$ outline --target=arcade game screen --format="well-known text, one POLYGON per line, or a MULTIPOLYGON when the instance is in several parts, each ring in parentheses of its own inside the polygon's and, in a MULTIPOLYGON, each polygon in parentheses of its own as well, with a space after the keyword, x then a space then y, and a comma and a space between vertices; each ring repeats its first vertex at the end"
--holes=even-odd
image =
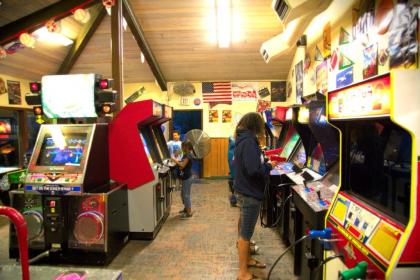
POLYGON ((293 150, 296 145, 296 144, 300 138, 299 134, 295 131, 292 136, 291 136, 289 140, 284 147, 280 156, 284 158, 288 159, 293 150))
POLYGON ((308 163, 308 168, 309 168, 317 173, 321 175, 324 175, 326 172, 326 166, 325 164, 323 152, 320 144, 318 143, 316 147, 313 151, 311 155, 311 157, 308 163))
POLYGON ((282 130, 282 126, 280 125, 275 125, 271 123, 269 126, 270 130, 274 137, 278 139, 280 135, 282 130))
POLYGON ((63 137, 53 136, 50 134, 46 134, 43 140, 39 156, 38 155, 37 164, 39 166, 80 166, 83 157, 83 153, 85 148, 87 135, 86 133, 65 133, 61 135, 63 137))
POLYGON ((304 146, 301 143, 299 147, 299 148, 293 156, 292 160, 291 161, 292 163, 300 168, 303 168, 306 162, 306 154, 304 146))
POLYGON ((144 149, 148 158, 149 163, 152 164, 154 163, 152 162, 154 162, 150 153, 150 148, 149 150, 148 144, 145 137, 144 137, 143 133, 140 133, 141 139, 142 140, 144 149))
POLYGON ((9 118, 0 118, 0 135, 10 135, 12 132, 12 120, 9 118))
POLYGON ((410 200, 411 170, 411 155, 412 139, 408 132, 396 126, 389 121, 370 121, 363 123, 356 123, 349 126, 349 139, 347 140, 349 144, 348 155, 349 160, 348 173, 348 183, 352 192, 362 197, 366 200, 396 219, 403 223, 408 222, 410 200))
POLYGON ((95 74, 74 74, 72 75, 57 75, 43 76, 42 81, 42 105, 44 114, 49 118, 90 118, 97 117, 94 100, 95 86, 95 74))
POLYGON ((272 175, 278 175, 287 174, 293 172, 293 166, 295 165, 299 167, 299 168, 303 168, 306 162, 306 155, 304 147, 302 143, 299 143, 297 148, 293 154, 290 162, 282 162, 277 165, 276 166, 270 173, 272 175))
POLYGON ((323 160, 325 163, 326 168, 328 168, 334 164, 338 160, 339 156, 339 135, 337 130, 327 123, 327 120, 325 114, 325 108, 326 107, 322 106, 317 108, 312 108, 310 112, 310 119, 309 126, 322 147, 323 160))

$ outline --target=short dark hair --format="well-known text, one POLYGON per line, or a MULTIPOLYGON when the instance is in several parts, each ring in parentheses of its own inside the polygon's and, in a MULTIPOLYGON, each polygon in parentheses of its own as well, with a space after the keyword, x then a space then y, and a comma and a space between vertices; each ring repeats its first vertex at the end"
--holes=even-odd
POLYGON ((261 115, 255 112, 250 112, 246 114, 240 119, 240 120, 237 125, 235 133, 235 137, 236 139, 236 134, 238 130, 248 130, 256 136, 263 136, 265 132, 265 124, 263 119, 261 115))
POLYGON ((177 130, 173 130, 172 134, 177 133, 179 136, 180 134, 181 133, 177 130))
POLYGON ((193 146, 191 142, 188 140, 186 140, 182 142, 182 147, 184 147, 188 149, 189 150, 193 150, 193 146))

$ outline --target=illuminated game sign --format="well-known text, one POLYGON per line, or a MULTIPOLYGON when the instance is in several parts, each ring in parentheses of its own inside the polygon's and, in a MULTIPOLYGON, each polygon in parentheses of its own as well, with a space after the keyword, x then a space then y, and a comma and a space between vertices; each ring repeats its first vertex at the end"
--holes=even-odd
POLYGON ((156 117, 161 117, 162 115, 162 105, 154 101, 153 102, 153 116, 156 117))
POLYGON ((390 77, 387 75, 371 81, 369 81, 353 86, 337 91, 333 92, 328 95, 329 105, 329 115, 330 119, 350 119, 354 118, 377 117, 385 116, 390 114, 390 77))
POLYGON ((310 109, 306 108, 303 107, 299 109, 298 116, 298 122, 301 123, 309 123, 309 110, 310 109))
POLYGON ((173 111, 172 112, 172 107, 165 105, 164 106, 164 114, 165 118, 170 119, 172 119, 172 115, 173 111))
POLYGON ((294 109, 290 108, 286 111, 286 114, 285 119, 288 120, 292 120, 293 114, 293 110, 294 109))
POLYGON ((42 77, 42 105, 44 113, 48 118, 90 118, 97 117, 94 98, 95 88, 95 74, 75 74, 73 75, 50 75, 42 77))

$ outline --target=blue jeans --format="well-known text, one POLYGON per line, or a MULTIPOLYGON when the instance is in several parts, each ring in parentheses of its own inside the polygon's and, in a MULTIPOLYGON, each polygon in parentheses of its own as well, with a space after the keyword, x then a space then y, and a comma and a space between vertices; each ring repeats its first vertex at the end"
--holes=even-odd
POLYGON ((240 204, 240 225, 239 234, 242 239, 249 241, 253 235, 258 218, 260 210, 261 205, 261 201, 260 201, 255 198, 241 194, 242 193, 236 193, 237 197, 237 200, 240 204))
POLYGON ((182 188, 181 193, 182 201, 184 205, 185 208, 191 208, 191 197, 190 197, 192 182, 193 178, 191 177, 182 181, 182 188))

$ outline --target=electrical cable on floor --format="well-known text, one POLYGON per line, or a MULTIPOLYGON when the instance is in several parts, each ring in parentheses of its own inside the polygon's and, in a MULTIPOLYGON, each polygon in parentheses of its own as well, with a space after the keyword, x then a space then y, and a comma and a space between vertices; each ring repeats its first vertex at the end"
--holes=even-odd
POLYGON ((298 240, 285 249, 282 254, 278 257, 271 267, 268 274, 267 279, 268 280, 270 280, 270 277, 273 270, 277 264, 286 253, 292 248, 301 242, 310 237, 309 235, 305 235, 298 240))
POLYGON ((313 278, 314 279, 316 280, 318 276, 319 272, 324 265, 330 261, 336 258, 339 258, 343 260, 344 262, 344 254, 340 253, 341 254, 333 255, 328 257, 319 264, 319 265, 312 271, 316 273, 315 274, 313 278))
POLYGON ((34 263, 41 259, 45 257, 48 257, 50 253, 50 251, 48 250, 46 251, 45 251, 34 257, 30 259, 29 260, 29 264, 30 264, 34 263))

